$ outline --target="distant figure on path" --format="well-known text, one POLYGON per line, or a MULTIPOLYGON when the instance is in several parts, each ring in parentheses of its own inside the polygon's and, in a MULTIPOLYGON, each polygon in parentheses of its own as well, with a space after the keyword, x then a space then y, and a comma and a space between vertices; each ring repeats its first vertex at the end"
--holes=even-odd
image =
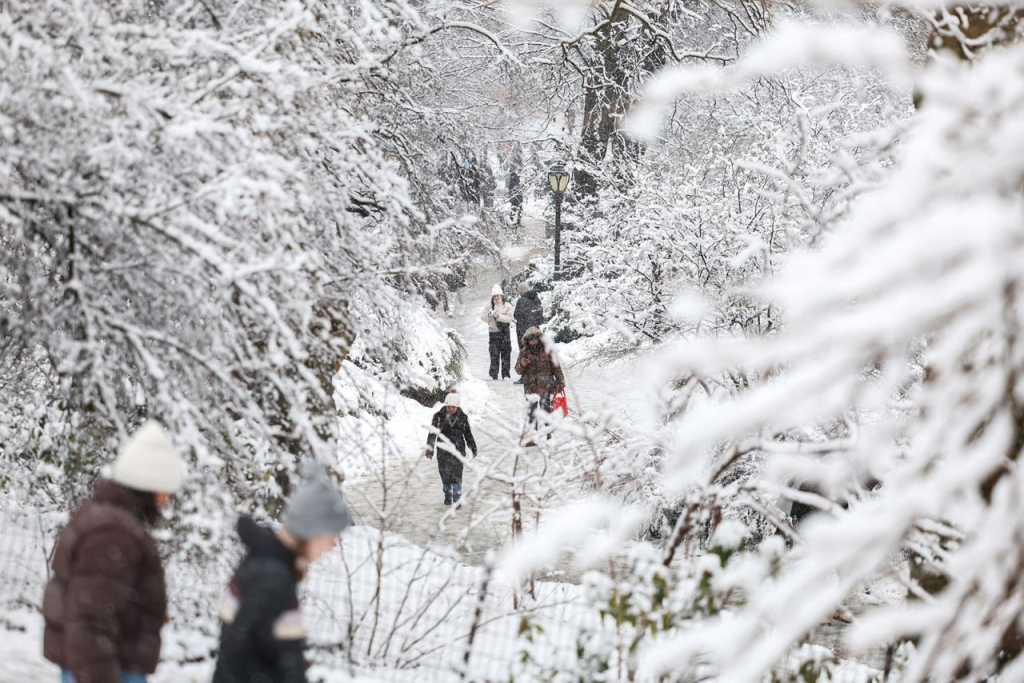
POLYGON ((143 683, 156 669, 161 651, 161 629, 168 619, 165 577, 159 553, 147 529, 159 519, 159 508, 169 504, 170 495, 180 489, 184 480, 184 464, 163 427, 151 420, 136 431, 123 447, 113 465, 112 478, 97 480, 92 497, 79 506, 58 538, 52 562, 53 573, 44 593, 43 612, 45 623, 43 651, 45 658, 61 667, 61 683, 143 683))
MULTIPOLYGON (((519 350, 523 348, 523 337, 528 329, 535 327, 539 328, 544 322, 543 306, 538 295, 527 282, 521 282, 518 287, 519 298, 516 304, 514 314, 516 325, 516 337, 519 350)), ((520 377, 515 383, 522 384, 524 379, 520 377)))
POLYGON ((486 155, 482 156, 478 172, 481 179, 480 183, 481 197, 483 208, 489 210, 493 209, 494 196, 497 186, 496 180, 493 172, 488 162, 486 155))
POLYGON ((444 276, 445 283, 449 292, 454 294, 460 306, 464 305, 462 291, 466 286, 466 266, 462 264, 457 264, 452 266, 448 274, 444 276))
POLYGON ((481 315, 481 319, 488 324, 489 334, 489 350, 490 360, 489 375, 492 380, 511 377, 511 346, 510 327, 514 320, 514 310, 511 305, 504 301, 501 285, 494 285, 490 302, 485 306, 481 315))
POLYGON ((468 416, 461 409, 459 396, 454 390, 446 396, 445 405, 434 415, 428 436, 425 457, 432 458, 436 450, 438 468, 443 487, 445 506, 458 502, 461 496, 463 465, 468 448, 476 457, 477 445, 473 436, 468 416))
POLYGON ((519 297, 515 307, 514 316, 516 324, 517 339, 519 351, 524 347, 523 337, 531 327, 540 328, 545 321, 542 303, 539 296, 527 282, 521 282, 517 289, 519 297))
MULTIPOLYGON (((515 368, 516 372, 522 375, 524 390, 529 406, 529 421, 536 426, 538 421, 536 411, 539 405, 545 412, 551 412, 551 399, 557 385, 565 385, 564 373, 550 353, 544 348, 541 329, 531 326, 522 337, 523 346, 519 353, 515 368)), ((534 445, 531 442, 525 445, 534 445)))
POLYGON ((282 528, 274 530, 257 522, 247 515, 242 515, 237 522, 238 534, 247 552, 236 569, 222 600, 220 646, 213 683, 303 683, 307 682, 305 654, 306 633, 301 620, 298 585, 307 572, 308 566, 337 545, 339 534, 353 524, 343 494, 327 477, 322 465, 311 460, 303 464, 301 471, 303 481, 285 505, 282 528))
POLYGON ((517 227, 521 227, 522 217, 523 198, 522 185, 518 168, 512 168, 509 172, 507 180, 507 194, 511 208, 510 213, 510 222, 517 227))

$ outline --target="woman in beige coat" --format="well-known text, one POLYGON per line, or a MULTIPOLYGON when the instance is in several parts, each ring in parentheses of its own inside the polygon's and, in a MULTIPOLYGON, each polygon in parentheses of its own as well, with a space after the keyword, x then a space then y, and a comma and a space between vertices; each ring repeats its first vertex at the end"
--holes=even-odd
POLYGON ((511 345, 510 326, 514 319, 514 308, 505 301, 500 285, 494 285, 490 302, 484 307, 480 319, 487 323, 489 332, 490 378, 494 380, 501 378, 507 379, 511 378, 511 345))

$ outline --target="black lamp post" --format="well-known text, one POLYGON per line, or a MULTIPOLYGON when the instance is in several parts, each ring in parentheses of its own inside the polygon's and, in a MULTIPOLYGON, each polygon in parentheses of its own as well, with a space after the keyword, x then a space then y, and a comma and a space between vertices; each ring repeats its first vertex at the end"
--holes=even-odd
POLYGON ((567 170, 560 164, 552 168, 549 172, 549 180, 555 199, 555 247, 554 264, 555 270, 554 279, 560 279, 561 272, 560 265, 560 242, 561 220, 561 205, 563 196, 567 188, 570 176, 567 170))

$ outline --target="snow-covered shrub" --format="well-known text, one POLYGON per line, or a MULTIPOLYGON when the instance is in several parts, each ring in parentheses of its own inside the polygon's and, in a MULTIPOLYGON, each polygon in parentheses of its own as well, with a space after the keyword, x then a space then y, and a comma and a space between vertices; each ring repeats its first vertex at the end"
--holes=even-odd
POLYGON ((19 434, 4 441, 0 455, 21 496, 41 462, 52 469, 38 492, 45 501, 61 486, 67 506, 81 496, 123 436, 147 416, 164 421, 190 456, 189 494, 181 499, 178 517, 195 522, 244 501, 272 514, 288 490, 297 460, 311 456, 333 465, 339 436, 333 376, 355 342, 372 354, 378 374, 423 390, 440 390, 454 381, 460 349, 408 290, 415 275, 445 273, 456 243, 462 257, 481 247, 472 223, 423 213, 411 197, 409 165, 403 171, 389 158, 393 134, 373 119, 407 102, 383 76, 382 63, 403 46, 407 34, 427 30, 415 11, 399 0, 357 6, 346 3, 203 3, 208 11, 134 2, 13 1, 0 16, 0 66, 4 104, 0 116, 0 306, 2 397, 19 434))
MULTIPOLYGON (((712 491, 723 468, 751 451, 766 454, 766 472, 748 485, 826 510, 800 529, 774 580, 754 593, 726 619, 707 619, 700 633, 670 640, 644 663, 651 675, 702 661, 712 662, 729 680, 757 680, 777 667, 819 622, 841 608, 857 589, 893 572, 893 561, 908 544, 945 576, 931 595, 911 577, 903 580, 916 601, 903 610, 868 609, 858 617, 848 644, 856 650, 918 640, 904 670, 904 680, 977 680, 1000 672, 1011 680, 1022 672, 1020 564, 1020 459, 1024 418, 1021 406, 1021 310, 1024 141, 1018 122, 1024 114, 1024 44, 976 55, 970 66, 938 58, 918 73, 900 48, 900 37, 876 31, 790 27, 761 53, 779 56, 769 68, 754 62, 695 78, 681 71, 663 78, 660 94, 731 87, 795 65, 871 64, 897 82, 916 85, 922 106, 903 127, 886 181, 852 199, 832 228, 790 255, 777 274, 756 290, 759 299, 780 307, 784 322, 777 334, 764 338, 737 337, 674 345, 661 362, 667 372, 713 379, 727 374, 758 379, 737 392, 722 392, 664 428, 667 481, 684 490, 712 491), (838 505, 835 491, 848 497, 848 510, 838 505), (836 48, 853 40, 860 46, 855 52, 836 48), (881 483, 868 497, 862 493, 874 480, 881 483)), ((861 138, 877 155, 892 147, 892 135, 861 138)))
MULTIPOLYGON (((700 628, 702 621, 729 611, 745 599, 746 593, 757 581, 769 578, 776 567, 782 544, 773 542, 754 554, 740 549, 747 530, 741 523, 727 522, 720 527, 710 544, 710 549, 695 561, 677 565, 666 563, 664 553, 647 542, 634 544, 623 562, 616 562, 612 570, 587 572, 583 578, 586 605, 595 613, 595 619, 580 618, 576 641, 576 656, 571 668, 560 668, 540 654, 544 651, 537 643, 545 636, 535 623, 524 617, 519 635, 524 642, 521 669, 516 680, 598 681, 649 680, 639 675, 642 658, 653 643, 700 628)), ((714 674, 715 668, 696 661, 674 673, 677 680, 697 680, 714 674)))

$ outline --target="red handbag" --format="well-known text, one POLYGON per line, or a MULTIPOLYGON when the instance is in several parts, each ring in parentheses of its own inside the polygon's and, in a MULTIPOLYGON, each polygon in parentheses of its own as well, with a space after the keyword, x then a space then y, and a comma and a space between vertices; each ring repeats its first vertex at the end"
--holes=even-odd
POLYGON ((561 409, 563 416, 568 416, 568 404, 564 386, 560 384, 556 388, 551 404, 551 409, 553 413, 561 409))

